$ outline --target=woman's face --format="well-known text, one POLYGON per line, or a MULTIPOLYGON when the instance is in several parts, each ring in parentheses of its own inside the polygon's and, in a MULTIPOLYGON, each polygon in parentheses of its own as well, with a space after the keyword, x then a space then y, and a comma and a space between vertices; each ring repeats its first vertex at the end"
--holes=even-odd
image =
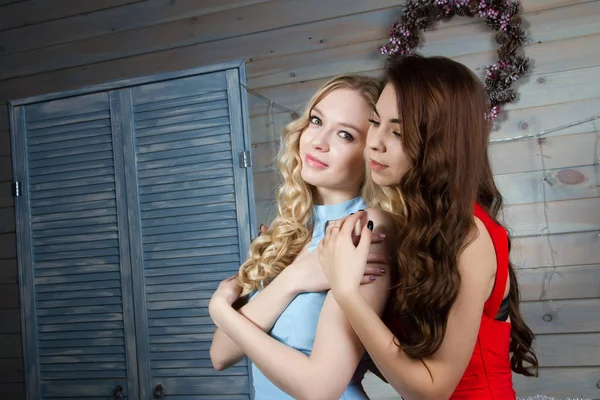
POLYGON ((387 83, 372 113, 365 152, 372 179, 377 185, 385 187, 398 185, 411 164, 410 160, 405 151, 403 143, 403 135, 396 92, 393 84, 387 83))
POLYGON ((368 118, 371 112, 370 106, 358 92, 350 89, 340 88, 332 91, 313 107, 310 113, 309 125, 302 133, 300 138, 299 149, 302 165, 301 175, 306 182, 315 187, 323 199, 331 192, 336 192, 335 198, 341 201, 354 197, 358 194, 365 175, 364 156, 364 150, 368 125, 368 118))

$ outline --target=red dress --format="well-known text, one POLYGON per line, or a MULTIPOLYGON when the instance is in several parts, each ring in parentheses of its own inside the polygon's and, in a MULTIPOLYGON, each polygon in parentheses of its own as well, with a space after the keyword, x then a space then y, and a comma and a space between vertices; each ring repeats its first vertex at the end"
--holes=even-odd
POLYGON ((496 252, 497 264, 496 278, 492 293, 485 304, 478 335, 473 354, 465 371, 455 391, 451 397, 452 400, 474 399, 513 400, 517 398, 513 388, 509 352, 511 326, 509 322, 499 321, 495 319, 504 296, 508 274, 508 238, 505 229, 494 222, 483 208, 476 203, 474 212, 475 216, 483 222, 492 240, 496 252))

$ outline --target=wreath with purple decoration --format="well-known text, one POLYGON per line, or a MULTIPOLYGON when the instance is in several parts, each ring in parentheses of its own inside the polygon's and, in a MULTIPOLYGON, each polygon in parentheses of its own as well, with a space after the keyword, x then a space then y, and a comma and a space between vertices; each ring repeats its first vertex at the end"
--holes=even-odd
POLYGON ((382 55, 409 54, 419 46, 419 31, 426 31, 433 22, 449 19, 455 15, 471 17, 479 17, 484 19, 487 26, 497 32, 495 38, 496 42, 500 45, 497 63, 486 66, 485 85, 491 108, 488 118, 493 121, 497 116, 502 105, 513 101, 517 95, 516 91, 511 87, 513 83, 528 72, 531 61, 523 55, 522 47, 525 41, 525 34, 521 27, 521 20, 518 15, 520 2, 512 0, 407 0, 403 8, 402 14, 392 26, 388 43, 380 48, 382 55))

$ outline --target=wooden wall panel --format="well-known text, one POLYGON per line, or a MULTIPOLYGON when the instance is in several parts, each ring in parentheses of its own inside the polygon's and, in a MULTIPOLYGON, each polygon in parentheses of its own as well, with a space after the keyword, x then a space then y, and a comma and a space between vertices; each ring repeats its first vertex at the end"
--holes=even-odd
MULTIPOLYGON (((1 155, 0 158, 0 181, 8 181, 12 180, 12 165, 11 160, 10 153, 7 155, 1 155)), ((4 151, 0 151, 3 153, 6 153, 5 149, 4 151)))
POLYGON ((264 143, 269 143, 274 142, 275 144, 279 143, 283 129, 288 123, 292 121, 292 113, 288 112, 278 112, 271 115, 263 115, 250 118, 250 127, 252 134, 252 138, 251 138, 253 146, 264 143))
POLYGON ((377 70, 381 68, 383 61, 378 49, 384 43, 386 39, 378 38, 374 40, 346 45, 329 49, 322 49, 306 53, 297 53, 271 59, 254 60, 248 64, 248 83, 250 87, 259 88, 274 86, 330 77, 342 73, 353 73, 377 70))
POLYGON ((23 371, 22 360, 19 358, 10 358, 8 359, 0 359, 0 387, 1 389, 4 382, 10 383, 11 382, 23 382, 23 371))
MULTIPOLYGON (((182 69, 234 59, 245 59, 250 61, 321 49, 384 38, 390 24, 397 15, 397 7, 341 17, 329 20, 294 26, 245 36, 243 42, 235 37, 225 40, 179 48, 174 47, 189 45, 189 39, 184 43, 178 44, 171 40, 165 48, 164 38, 159 37, 151 41, 150 46, 162 46, 164 51, 159 51, 155 48, 146 48, 141 56, 135 57, 130 54, 120 54, 121 58, 107 64, 99 63, 109 57, 117 57, 116 51, 123 51, 124 42, 120 41, 117 46, 112 47, 106 42, 100 43, 95 47, 88 43, 81 48, 62 54, 60 48, 52 51, 51 56, 45 57, 43 53, 31 57, 28 52, 20 53, 21 61, 15 61, 10 55, 0 58, 4 78, 30 73, 38 73, 57 68, 69 68, 50 75, 36 77, 37 82, 16 80, 0 83, 0 98, 18 98, 103 82, 136 76, 135 71, 139 71, 142 75, 182 69), (80 65, 95 63, 98 69, 92 72, 90 64, 83 69, 73 68, 73 62, 80 65), (44 85, 53 81, 57 84, 54 88, 44 85), (348 34, 347 26, 356 27, 348 34), (92 55, 99 49, 104 49, 96 56, 92 55), (118 75, 112 75, 111 71, 119 71, 118 75), (42 65, 40 59, 50 64, 42 65), (307 38, 304 32, 310 32, 307 38), (343 30, 346 34, 338 35, 343 30)), ((588 16, 597 6, 596 2, 563 2, 575 5, 533 13, 528 17, 531 21, 532 41, 548 41, 556 39, 555 28, 558 22, 574 24, 568 35, 573 37, 591 32, 599 33, 597 24, 588 16)), ((448 27, 439 31, 475 25, 480 28, 467 28, 484 30, 480 23, 465 24, 453 23, 451 19, 448 27)), ((312 9, 302 4, 299 11, 289 8, 287 13, 303 15, 302 10, 312 9)), ((542 3, 534 2, 534 10, 544 9, 542 3)), ((371 11, 383 5, 368 3, 371 11)), ((424 48, 426 52, 434 38, 430 38, 424 48)), ((354 7, 363 2, 349 2, 354 7)), ((489 50, 495 49, 489 39, 489 50)), ((354 10, 350 8, 344 8, 346 13, 354 10)), ((145 34, 140 40, 149 40, 145 34)), ((78 45, 78 41, 68 46, 78 45)), ((434 29, 428 35, 438 31, 434 29)))
POLYGON ((14 201, 12 195, 13 190, 11 182, 0 182, 0 207, 11 207, 14 205, 14 201))
POLYGON ((496 175, 496 182, 500 191, 505 198, 506 204, 518 204, 541 201, 540 190, 540 180, 544 179, 543 185, 545 193, 545 197, 546 201, 551 201, 595 197, 600 196, 600 187, 597 186, 598 179, 600 172, 600 166, 593 166, 574 167, 565 169, 554 169, 546 170, 545 174, 541 175, 536 171, 511 174, 496 175))
POLYGON ((0 383, 0 389, 4 395, 8 398, 17 400, 25 398, 24 387, 23 383, 0 383))
MULTIPOLYGON (((563 136, 556 136, 543 139, 541 150, 537 140, 527 140, 490 144, 490 157, 494 173, 498 175, 536 171, 542 167, 540 158, 543 154, 545 168, 549 170, 567 168, 573 166, 588 166, 593 165, 597 156, 596 144, 600 137, 600 132, 592 132, 584 134, 563 136)), ((273 161, 276 157, 279 147, 279 134, 277 130, 273 130, 272 125, 276 128, 283 128, 284 124, 291 119, 288 113, 277 115, 278 119, 271 120, 268 116, 253 118, 251 123, 261 140, 272 139, 272 141, 267 141, 253 145, 253 166, 255 173, 274 171, 278 168, 273 161)))
POLYGON ((0 234, 0 253, 3 258, 9 259, 16 258, 16 238, 14 232, 9 233, 4 233, 0 234))
POLYGON ((5 131, 9 129, 9 121, 8 108, 5 102, 2 102, 2 104, 0 104, 0 131, 5 131))
MULTIPOLYGON (((590 399, 599 399, 598 393, 597 382, 600 375, 600 368, 594 367, 572 368, 560 368, 552 367, 550 368, 541 368, 539 378, 527 378, 520 375, 513 374, 513 381, 517 389, 517 395, 521 398, 538 395, 544 395, 559 399, 564 398, 581 398, 585 396, 590 399)), ((394 391, 390 385, 384 383, 377 377, 371 373, 367 373, 365 377, 364 384, 365 389, 372 399, 379 400, 399 400, 398 394, 394 391)))
MULTIPOLYGON (((319 50, 308 53, 294 54, 273 59, 258 60, 248 64, 249 84, 252 88, 257 88, 329 77, 339 73, 348 72, 362 72, 376 70, 382 67, 382 58, 379 54, 378 49, 383 42, 382 38, 372 41, 353 44, 341 47, 319 50)), ((534 62, 531 72, 535 74, 550 73, 600 64, 600 55, 594 50, 599 38, 598 34, 571 38, 559 41, 565 43, 549 42, 534 42, 524 47, 527 54, 534 62), (558 44, 565 50, 559 52, 555 51, 558 44)), ((481 78, 486 65, 494 63, 497 59, 496 49, 470 54, 451 57, 473 69, 481 78)), ((420 49, 423 54, 435 55, 438 53, 431 38, 428 44, 420 49)), ((470 43, 462 43, 469 49, 470 43)))
MULTIPOLYGON (((200 3, 195 0, 166 1, 162 0, 115 0, 99 2, 82 2, 78 0, 45 1, 45 6, 25 3, 17 12, 16 18, 6 23, 18 23, 20 17, 27 21, 27 25, 21 28, 0 32, 0 45, 5 48, 4 55, 48 47, 53 45, 82 40, 110 34, 112 38, 121 37, 117 32, 137 30, 154 25, 162 25, 167 33, 169 22, 180 20, 187 24, 202 23, 212 19, 212 17, 202 17, 209 14, 268 1, 271 0, 241 0, 224 2, 220 0, 205 0, 200 3), (42 11, 58 13, 70 13, 71 17, 65 18, 47 18, 48 22, 40 24, 31 24, 30 18, 36 18, 35 11, 42 11), (85 14, 77 11, 78 8, 88 9, 85 14), (51 4, 53 3, 69 3, 67 4, 51 4)), ((205 40, 215 40, 210 37, 204 37, 205 40)), ((4 21, 0 20, 0 30, 4 21)), ((10 11, 4 15, 10 15, 10 11)))
POLYGON ((256 212, 256 218, 258 227, 262 224, 269 225, 273 221, 277 214, 277 206, 273 200, 269 199, 270 200, 257 200, 255 208, 256 212))
MULTIPOLYGON (((552 201, 596 197, 600 196, 600 187, 596 186, 600 172, 600 166, 585 166, 565 169, 548 170, 546 174, 547 181, 544 183, 547 201, 552 201)), ((541 202, 539 183, 541 179, 537 171, 510 174, 504 174, 496 177, 497 185, 505 198, 506 204, 518 204, 541 202)), ((272 192, 277 183, 277 171, 255 173, 255 188, 257 192, 257 200, 266 200, 259 194, 272 192)))
POLYGON ((592 68, 588 68, 541 75, 525 81, 519 88, 520 95, 517 101, 506 106, 506 110, 541 106, 561 103, 594 99, 598 97, 598 81, 593 78, 599 74, 600 70, 599 66, 592 68))
MULTIPOLYGON (((526 54, 532 61, 530 75, 536 75, 586 67, 592 65, 598 65, 598 53, 593 50, 594 44, 597 40, 597 35, 592 35, 572 37, 554 41, 532 41, 524 46, 524 50, 526 54), (557 46, 561 48, 561 51, 556 51, 557 46)), ((497 59, 497 55, 496 51, 483 52, 452 57, 453 59, 466 65, 472 69, 482 78, 485 70, 486 65, 495 63, 497 59)))
POLYGON ((17 265, 16 258, 11 259, 0 259, 0 284, 16 284, 18 280, 17 269, 17 265))
MULTIPOLYGON (((547 203, 547 211, 549 226, 549 233, 570 233, 592 231, 600 231, 600 213, 596 212, 600 209, 600 198, 596 197, 588 199, 580 199, 547 203)), ((531 203, 507 206, 504 213, 504 220, 509 227, 509 231, 513 237, 539 235, 543 225, 542 203, 531 203)), ((276 211, 276 206, 271 199, 257 201, 256 205, 257 211, 257 222, 266 223, 274 218, 276 211)))
POLYGON ((27 0, 0 0, 0 7, 15 3, 17 3, 22 2, 27 0))
POLYGON ((513 237, 539 235, 542 231, 542 227, 546 228, 546 216, 548 225, 548 233, 552 234, 557 233, 564 233, 588 231, 600 231, 600 197, 594 197, 592 198, 548 202, 545 206, 541 203, 535 203, 512 205, 506 206, 501 216, 504 223, 510 227, 509 230, 513 237), (547 210, 544 215, 544 208, 547 210))
MULTIPOLYGON (((557 10, 550 10, 526 16, 529 23, 530 43, 537 43, 542 53, 546 55, 547 59, 542 58, 537 61, 541 67, 538 71, 533 68, 533 74, 561 71, 582 66, 594 65, 585 54, 574 53, 576 48, 584 47, 593 59, 598 57, 598 52, 593 51, 592 39, 578 36, 600 33, 600 24, 587 13, 599 11, 600 4, 593 2, 557 10), (571 29, 567 35, 556 32, 552 27, 559 18, 572 19, 572 24, 578 27, 577 31, 571 29), (566 54, 556 51, 556 44, 550 45, 545 43, 557 39, 575 38, 573 45, 565 43, 562 47, 569 49, 566 54), (565 66, 553 62, 556 57, 561 57, 565 66)), ((273 60, 253 61, 259 65, 249 64, 250 82, 252 87, 272 86, 309 80, 326 78, 341 72, 370 71, 380 68, 382 59, 377 53, 377 49, 383 42, 379 40, 365 42, 329 50, 325 49, 305 54, 298 54, 273 60), (252 78, 257 73, 256 82, 252 78)), ((455 58, 474 69, 480 68, 496 58, 490 58, 497 47, 490 35, 488 40, 473 40, 474 37, 485 36, 488 31, 479 21, 467 24, 445 27, 442 23, 440 28, 424 34, 425 43, 420 50, 424 54, 448 55, 455 58), (481 51, 488 54, 484 60, 480 58, 471 59, 458 57, 463 54, 481 54, 481 51)), ((564 26, 571 26, 569 23, 558 24, 564 26)), ((532 55, 538 55, 539 50, 532 55)))
POLYGON ((14 333, 12 334, 4 334, 0 335, 0 353, 2 356, 2 358, 17 358, 22 356, 21 345, 21 337, 20 333, 14 333))
POLYGON ((398 400, 399 396, 391 386, 380 380, 380 378, 370 372, 367 372, 363 381, 363 386, 366 392, 367 392, 371 399, 382 400, 398 400))
MULTIPOLYGON (((8 398, 18 400, 23 399, 23 377, 20 316, 16 252, 15 219, 11 186, 12 176, 12 170, 10 162, 10 147, 1 146, 0 152, 0 181, 0 222, 0 393, 8 398)), ((0 143, 9 144, 7 131, 0 131, 2 138, 0 143)))
MULTIPOLYGON (((596 231, 586 232, 555 234, 547 236, 551 243, 554 253, 554 266, 562 266, 593 264, 595 265, 600 264, 600 238, 597 230, 596 231)), ((532 236, 528 237, 520 237, 512 240, 511 260, 520 268, 534 268, 550 266, 549 261, 550 260, 549 251, 546 241, 539 236, 532 236)))
POLYGON ((8 284, 0 284, 0 307, 4 309, 19 309, 19 299, 18 288, 16 283, 10 283, 8 284))
POLYGON ((490 146, 490 157, 494 174, 501 174, 534 171, 542 168, 542 156, 545 169, 559 169, 574 166, 588 166, 595 163, 597 155, 596 144, 600 137, 600 131, 583 134, 545 138, 540 141, 536 140, 528 140, 500 143, 495 143, 490 146))
POLYGON ((259 173, 273 171, 277 171, 277 166, 276 159, 278 151, 280 146, 279 142, 270 142, 252 146, 253 168, 254 173, 259 173))
MULTIPOLYGON (((345 32, 340 38, 344 43, 360 41, 369 30, 379 33, 383 27, 391 23, 398 10, 392 9, 377 10, 377 2, 350 2, 343 8, 333 2, 318 2, 313 0, 313 6, 318 6, 319 12, 315 13, 314 8, 304 0, 292 0, 287 2, 265 2, 246 8, 242 14, 235 9, 211 15, 204 19, 180 20, 144 28, 91 38, 87 40, 70 42, 56 46, 3 56, 0 60, 0 78, 5 79, 64 68, 93 63, 187 46, 231 38, 231 45, 223 44, 221 50, 230 54, 228 59, 239 59, 248 46, 248 57, 267 58, 306 46, 306 50, 322 47, 329 47, 336 42, 332 29, 339 31, 350 24, 360 29, 345 32), (311 37, 306 37, 305 28, 297 25, 311 23, 311 37), (282 38, 282 32, 277 32, 277 39, 272 35, 277 27, 286 32, 282 38), (313 22, 316 18, 336 18, 329 21, 313 22), (250 35, 254 36, 239 40, 238 36, 250 35), (320 46, 328 36, 328 45, 320 46), (346 16, 353 13, 363 13, 346 16), (227 26, 226 31, 221 28, 227 26)), ((397 3, 392 0, 378 0, 379 4, 385 1, 387 7, 397 3)), ((209 58, 207 62, 216 63, 209 58)))
POLYGON ((599 119, 580 124, 546 135, 546 137, 589 132, 600 131, 600 98, 596 97, 595 98, 582 101, 549 105, 523 109, 509 110, 503 113, 491 135, 491 140, 497 140, 515 137, 515 136, 530 135, 546 130, 566 125, 572 122, 585 120, 599 113, 599 119))
MULTIPOLYGON (((519 87, 519 97, 517 101, 506 106, 506 110, 545 106, 569 102, 597 99, 600 84, 595 78, 600 72, 600 67, 582 69, 546 74, 525 80, 519 87)), ((293 110, 300 110, 315 91, 330 78, 326 78, 271 87, 261 89, 260 93, 268 98, 273 99, 280 104, 293 110)), ((249 110, 251 116, 268 114, 268 107, 264 101, 255 97, 249 97, 249 110)), ((372 76, 381 76, 380 70, 366 72, 372 76)))
POLYGON ((0 130, 0 156, 8 156, 10 160, 11 151, 10 134, 8 130, 0 130))
MULTIPOLYGON (((377 53, 393 20, 398 16, 398 1, 388 0, 339 2, 310 0, 245 0, 221 1, 107 0, 99 3, 68 0, 0 1, 0 233, 0 300, 11 308, 0 310, 0 341, 11 344, 0 348, 0 392, 15 400, 23 399, 21 353, 8 354, 6 348, 20 348, 20 324, 16 292, 17 278, 8 122, 5 100, 80 88, 95 84, 196 67, 231 60, 246 60, 248 86, 289 108, 299 110, 323 81, 340 72, 359 72, 379 77, 384 59, 377 53)), ((537 171, 540 164, 536 140, 491 144, 490 153, 497 182, 508 203, 503 216, 513 236, 512 258, 519 270, 525 316, 538 336, 537 346, 543 368, 539 380, 515 379, 519 395, 586 396, 600 399, 600 390, 596 386, 600 377, 598 348, 600 296, 600 170, 597 163, 600 135, 600 53, 595 49, 600 36, 600 0, 524 0, 523 19, 528 35, 526 54, 534 60, 530 76, 518 81, 519 100, 506 108, 492 133, 493 140, 538 132, 597 114, 599 119, 550 134, 541 145, 547 169, 546 182, 537 171), (559 308, 549 323, 542 320, 544 313, 552 312, 547 301, 539 301, 550 259, 550 246, 538 235, 544 225, 540 189, 546 191, 548 228, 558 274, 552 277, 550 288, 559 308)), ((278 183, 274 161, 282 128, 292 119, 290 113, 275 108, 271 118, 268 104, 249 93, 250 127, 253 153, 257 222, 269 223, 275 215, 274 190, 278 183)), ((485 65, 496 60, 492 33, 479 21, 455 17, 425 34, 421 53, 445 55, 462 62, 481 75, 485 65)), ((368 376, 366 387, 373 400, 397 399, 391 388, 368 376)))
MULTIPOLYGON (((386 40, 379 38, 375 40, 331 49, 318 50, 308 53, 294 54, 273 59, 254 61, 248 65, 249 84, 256 88, 328 77, 341 72, 369 71, 381 68, 382 60, 376 49, 386 40)), ((562 45, 565 51, 555 52, 556 43, 546 43, 546 37, 539 36, 538 40, 530 38, 531 45, 526 46, 527 53, 535 62, 533 73, 554 72, 571 68, 577 68, 578 62, 588 62, 589 57, 581 56, 588 54, 593 58, 598 56, 593 46, 586 46, 594 42, 592 37, 574 37, 569 45, 562 45)), ((472 68, 481 70, 483 66, 496 60, 495 46, 488 51, 463 56, 449 55, 472 68)), ((561 6, 572 5, 583 2, 556 2, 555 4, 527 1, 522 5, 525 14, 561 6)), ((427 44, 419 49, 426 54, 440 54, 433 38, 425 33, 427 44)), ((456 19, 436 25, 436 30, 442 31, 453 25, 461 25, 473 21, 468 19, 458 19, 463 23, 456 23, 456 19)), ((467 35, 462 45, 471 51, 472 37, 467 35)), ((438 47, 444 47, 441 43, 438 47)))
POLYGON ((584 367, 582 368, 541 368, 539 378, 534 379, 523 377, 519 375, 514 375, 513 381, 518 389, 517 394, 522 397, 533 396, 538 394, 560 398, 571 398, 586 397, 593 399, 600 399, 599 390, 597 386, 600 375, 600 368, 596 367, 584 367))
POLYGON ((19 311, 14 309, 0 309, 0 317, 2 317, 2 324, 0 324, 0 334, 16 334, 21 331, 20 322, 20 318, 19 311))
POLYGON ((258 173, 254 175, 255 197, 257 201, 264 200, 272 200, 274 197, 275 190, 279 185, 279 178, 277 173, 271 172, 265 173, 258 173))
POLYGON ((26 26, 30 26, 48 21, 68 19, 68 17, 82 14, 84 15, 96 11, 138 2, 141 0, 105 0, 101 2, 83 2, 79 0, 31 0, 25 1, 1 0, 0 5, 10 4, 0 9, 0 30, 7 30, 26 26))
MULTIPOLYGON (((552 105, 506 111, 501 114, 497 127, 492 132, 491 140, 496 140, 531 134, 563 125, 573 121, 582 120, 599 113, 599 120, 593 120, 586 123, 567 128, 555 133, 550 134, 545 137, 562 136, 573 134, 595 132, 600 131, 600 98, 593 99, 576 102, 561 103, 552 105)), ((275 130, 271 128, 271 116, 264 114, 254 116, 250 119, 253 144, 277 142, 284 126, 292 120, 291 113, 275 109, 273 116, 275 130)), ((501 144, 492 144, 492 149, 501 144)), ((2 113, 0 107, 0 128, 2 113)))
MULTIPOLYGON (((245 36, 243 41, 233 38, 180 48, 171 48, 161 39, 160 45, 167 47, 164 51, 148 53, 104 62, 100 62, 101 54, 97 56, 85 54, 99 50, 85 45, 80 56, 70 53, 65 55, 72 60, 60 60, 53 51, 47 62, 54 64, 52 68, 67 68, 70 61, 86 66, 83 68, 70 68, 52 73, 46 73, 21 79, 13 79, 0 82, 0 98, 12 99, 26 97, 45 92, 53 92, 81 87, 98 83, 177 70, 182 70, 208 64, 220 63, 225 61, 249 59, 289 54, 298 51, 310 51, 320 48, 332 47, 363 40, 359 30, 340 36, 333 33, 344 30, 346 26, 358 25, 367 32, 389 24, 394 16, 372 11, 370 20, 359 21, 362 14, 311 24, 311 34, 307 37, 304 25, 298 25, 280 30, 273 30, 245 36)), ((10 55, 0 60, 0 79, 5 79, 11 75, 25 73, 24 68, 30 69, 28 73, 41 72, 42 68, 32 57, 29 68, 10 60, 10 55)), ((122 46, 122 42, 116 47, 106 46, 102 52, 111 53, 122 46)), ((27 57, 27 53, 23 53, 17 57, 27 57)))
MULTIPOLYGON (((590 265, 559 267, 555 268, 554 273, 549 281, 548 288, 551 291, 553 299, 589 299, 600 298, 600 266, 597 264, 590 265)), ((518 269, 517 272, 522 301, 538 301, 546 289, 545 284, 547 273, 552 271, 548 268, 535 268, 531 269, 518 269)))
POLYGON ((522 303, 521 311, 525 320, 531 329, 537 334, 545 334, 597 332, 600 330, 600 299, 578 299, 576 300, 554 300, 551 304, 546 301, 534 301, 522 303), (546 314, 552 314, 551 320, 547 321, 543 319, 546 314), (552 304, 556 306, 557 310, 553 310, 552 304))

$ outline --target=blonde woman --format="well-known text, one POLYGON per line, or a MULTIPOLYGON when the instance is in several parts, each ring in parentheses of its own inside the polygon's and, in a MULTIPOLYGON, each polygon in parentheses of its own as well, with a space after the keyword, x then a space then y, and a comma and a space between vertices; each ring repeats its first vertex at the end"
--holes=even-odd
MULTIPOLYGON (((269 229, 252 243, 249 259, 241 266, 239 276, 222 282, 210 301, 209 312, 217 328, 211 348, 211 358, 216 369, 224 369, 247 355, 253 363, 253 381, 256 400, 305 399, 336 399, 359 400, 368 399, 360 383, 366 369, 361 360, 366 352, 333 297, 327 292, 329 287, 318 262, 317 246, 324 234, 326 224, 336 226, 336 220, 368 207, 360 195, 365 175, 364 149, 368 127, 368 117, 380 91, 378 82, 370 78, 348 75, 335 78, 324 85, 310 101, 304 114, 285 128, 278 165, 284 181, 278 192, 278 215, 269 229), (242 295, 251 293, 251 301, 237 312, 231 305, 242 295)), ((370 245, 370 261, 375 262, 362 278, 361 292, 375 313, 381 316, 387 299, 390 283, 389 275, 384 273, 393 243, 393 224, 386 214, 378 210, 367 210, 368 226, 377 225, 376 235, 380 240, 370 245)))

